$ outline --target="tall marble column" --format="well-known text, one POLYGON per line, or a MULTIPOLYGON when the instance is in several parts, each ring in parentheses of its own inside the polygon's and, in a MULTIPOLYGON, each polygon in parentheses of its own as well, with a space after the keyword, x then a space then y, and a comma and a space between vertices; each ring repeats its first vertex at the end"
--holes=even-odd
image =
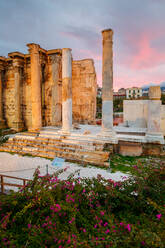
POLYGON ((112 143, 117 143, 116 133, 113 129, 113 30, 109 29, 107 29, 102 31, 103 44, 102 65, 102 136, 104 136, 108 138, 112 143))
POLYGON ((69 133, 72 127, 72 60, 71 49, 67 48, 63 48, 65 49, 62 49, 62 132, 65 133, 69 133))
POLYGON ((30 129, 30 131, 38 131, 41 129, 42 125, 41 103, 41 88, 40 69, 40 65, 39 52, 40 46, 37 44, 32 43, 26 45, 30 48, 29 49, 31 60, 31 91, 32 109, 32 126, 30 129))
POLYGON ((22 117, 21 100, 21 69, 22 65, 19 59, 14 58, 16 59, 13 59, 14 77, 14 90, 15 108, 15 121, 13 123, 13 127, 16 131, 20 132, 19 131, 23 130, 24 127, 22 117))
POLYGON ((164 138, 162 133, 161 130, 161 91, 160 86, 153 86, 149 88, 149 94, 148 113, 148 121, 147 126, 146 141, 152 143, 157 143, 164 144, 164 138))
POLYGON ((2 76, 2 72, 4 68, 2 68, 4 67, 0 65, 0 129, 3 128, 5 128, 5 120, 3 118, 3 89, 2 76))

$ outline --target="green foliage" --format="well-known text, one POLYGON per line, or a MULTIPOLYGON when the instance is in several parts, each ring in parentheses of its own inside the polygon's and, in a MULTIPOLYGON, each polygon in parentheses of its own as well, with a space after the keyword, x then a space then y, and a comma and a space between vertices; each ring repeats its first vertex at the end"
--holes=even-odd
POLYGON ((11 134, 17 133, 13 130, 11 129, 0 129, 0 145, 1 145, 7 141, 9 137, 10 133, 11 134))
POLYGON ((123 112, 123 100, 126 100, 122 98, 116 98, 118 99, 114 99, 113 102, 113 111, 116 112, 123 112))
POLYGON ((165 103, 165 94, 161 94, 161 99, 163 106, 165 103))
MULTIPOLYGON (((119 247, 126 248, 130 248, 135 247, 140 248, 144 247, 151 248, 163 248, 165 245, 165 181, 165 167, 160 163, 151 163, 150 166, 142 163, 134 167, 133 176, 123 181, 115 182, 111 180, 107 180, 98 175, 97 179, 77 178, 73 175, 66 180, 60 180, 59 176, 62 170, 52 176, 40 176, 37 169, 33 180, 24 189, 19 192, 0 197, 0 247, 56 247, 60 248, 67 247, 110 247, 115 248, 119 247)), ((130 161, 131 157, 126 159, 130 161)))
POLYGON ((96 118, 102 118, 102 98, 97 96, 96 101, 97 107, 96 110, 97 108, 96 113, 96 118))
POLYGON ((0 145, 1 145, 7 141, 9 137, 7 136, 2 134, 2 130, 0 128, 0 145))
POLYGON ((128 156, 124 156, 116 154, 112 155, 111 154, 110 164, 111 172, 113 173, 117 171, 120 171, 125 173, 126 172, 131 172, 132 170, 132 166, 137 165, 137 164, 139 160, 135 157, 128 156))

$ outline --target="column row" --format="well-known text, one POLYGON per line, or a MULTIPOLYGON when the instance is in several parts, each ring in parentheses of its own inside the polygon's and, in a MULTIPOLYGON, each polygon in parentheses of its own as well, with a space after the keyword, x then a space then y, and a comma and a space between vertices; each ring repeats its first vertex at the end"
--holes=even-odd
MULTIPOLYGON (((63 48, 65 49, 62 49, 62 133, 67 135, 70 131, 72 126, 72 60, 71 49, 67 48, 63 48)), ((32 126, 30 130, 31 131, 38 131, 41 129, 42 125, 41 101, 41 91, 40 70, 40 63, 39 56, 40 46, 36 44, 32 43, 28 44, 31 60, 31 89, 32 111, 32 126)))

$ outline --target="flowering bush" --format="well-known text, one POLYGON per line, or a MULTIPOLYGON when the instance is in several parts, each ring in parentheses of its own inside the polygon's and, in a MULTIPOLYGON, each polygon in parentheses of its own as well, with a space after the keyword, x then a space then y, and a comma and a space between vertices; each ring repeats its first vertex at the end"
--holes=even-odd
POLYGON ((62 180, 58 179, 58 173, 52 176, 48 175, 41 178, 38 169, 35 173, 34 178, 24 189, 19 192, 3 196, 1 194, 0 205, 0 247, 56 247, 60 248, 67 247, 109 247, 116 248, 120 247, 124 248, 135 247, 157 247, 161 248, 165 247, 165 167, 153 163, 150 167, 142 165, 134 167, 134 176, 122 182, 115 182, 111 180, 106 180, 99 175, 96 179, 84 179, 71 177, 66 180, 62 180))

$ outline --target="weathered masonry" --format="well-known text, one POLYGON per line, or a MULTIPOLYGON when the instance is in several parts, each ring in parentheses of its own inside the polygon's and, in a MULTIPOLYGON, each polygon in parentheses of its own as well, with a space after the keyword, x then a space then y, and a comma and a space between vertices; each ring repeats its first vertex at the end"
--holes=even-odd
MULTIPOLYGON (((17 132, 23 129, 27 129, 33 131, 39 130, 43 126, 56 126, 61 125, 62 117, 62 89, 64 89, 62 74, 62 66, 66 66, 62 62, 62 49, 46 50, 42 48, 37 44, 32 43, 27 45, 29 49, 29 54, 23 54, 19 52, 13 52, 8 54, 8 58, 0 57, 0 128, 6 127, 14 128, 17 132)), ((72 107, 72 120, 73 122, 93 124, 95 122, 96 106, 96 91, 97 87, 95 67, 92 59, 87 59, 76 61, 72 59, 71 51, 70 49, 71 63, 71 75, 72 107)))

